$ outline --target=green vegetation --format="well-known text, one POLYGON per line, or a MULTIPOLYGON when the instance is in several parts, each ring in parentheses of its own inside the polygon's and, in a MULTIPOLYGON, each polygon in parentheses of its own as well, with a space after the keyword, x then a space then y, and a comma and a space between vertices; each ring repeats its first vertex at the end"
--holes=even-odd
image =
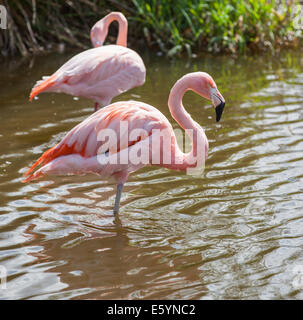
MULTIPOLYGON (((262 50, 268 48, 272 50, 283 46, 296 44, 301 35, 301 30, 297 30, 294 22, 300 13, 297 0, 208 0, 104 0, 71 0, 67 1, 55 0, 26 0, 12 1, 5 0, 4 4, 8 11, 8 30, 1 30, 0 37, 0 47, 3 55, 10 55, 18 53, 24 55, 52 48, 60 43, 69 47, 90 48, 89 33, 90 29, 95 22, 111 11, 122 11, 129 20, 129 42, 131 47, 138 49, 145 47, 161 51, 169 56, 187 52, 189 55, 203 51, 209 51, 214 52, 227 51, 232 53, 243 52, 247 50, 262 50)), ((115 32, 111 30, 109 40, 114 41, 115 32)))
POLYGON ((286 6, 285 1, 251 0, 192 1, 188 0, 150 1, 138 0, 134 0, 138 15, 136 19, 142 26, 146 35, 152 34, 154 39, 162 50, 172 54, 185 49, 197 48, 215 52, 225 50, 233 52, 239 51, 244 51, 247 46, 254 49, 258 48, 262 48, 267 45, 281 44, 294 38, 295 34, 295 30, 292 17, 294 17, 296 8, 295 1, 288 1, 286 6))

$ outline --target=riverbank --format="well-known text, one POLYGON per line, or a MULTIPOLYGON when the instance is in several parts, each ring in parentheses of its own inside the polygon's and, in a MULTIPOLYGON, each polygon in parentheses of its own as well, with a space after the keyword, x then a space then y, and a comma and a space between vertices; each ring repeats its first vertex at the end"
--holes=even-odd
MULTIPOLYGON (((228 52, 234 54, 250 51, 278 50, 282 47, 289 46, 297 46, 301 36, 301 29, 297 22, 297 18, 301 13, 301 8, 298 0, 282 1, 262 0, 258 1, 248 0, 193 1, 187 0, 172 1, 156 0, 147 1, 139 0, 110 0, 106 1, 88 0, 69 1, 63 2, 59 0, 28 0, 12 2, 4 0, 4 5, 7 11, 7 30, 1 30, 0 37, 1 56, 21 55, 25 56, 55 49, 63 50, 65 47, 86 49, 91 47, 89 36, 90 29, 94 23, 111 11, 120 11, 124 13, 129 22, 128 42, 130 47, 140 50, 146 48, 160 52, 170 57, 184 53, 190 56, 203 51, 214 52, 228 52)), ((110 27, 108 42, 114 42, 117 34, 117 24, 110 27)))

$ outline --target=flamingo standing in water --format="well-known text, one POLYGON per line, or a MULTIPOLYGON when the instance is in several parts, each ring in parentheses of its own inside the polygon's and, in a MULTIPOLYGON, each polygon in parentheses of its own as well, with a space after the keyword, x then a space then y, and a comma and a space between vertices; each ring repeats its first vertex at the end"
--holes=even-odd
POLYGON ((98 110, 99 105, 104 106, 108 105, 114 97, 132 88, 143 85, 145 81, 146 71, 145 66, 140 56, 134 51, 127 47, 127 33, 128 25, 127 20, 123 14, 118 12, 112 12, 99 21, 92 27, 90 35, 92 43, 95 48, 84 51, 73 57, 58 69, 55 73, 50 76, 44 76, 42 80, 38 81, 30 93, 30 101, 41 92, 62 92, 76 96, 80 96, 91 99, 95 101, 95 111, 98 110), (117 41, 116 45, 110 45, 102 46, 107 35, 109 26, 114 21, 118 21, 119 29, 117 41))
POLYGON ((193 134, 189 136, 192 141, 192 150, 188 153, 183 153, 178 146, 172 126, 164 115, 156 108, 143 102, 131 101, 114 103, 96 112, 75 127, 64 137, 62 141, 44 153, 26 173, 24 183, 46 175, 68 175, 73 174, 82 175, 90 173, 96 174, 103 178, 114 177, 117 183, 117 189, 114 208, 114 213, 118 213, 122 189, 130 173, 137 170, 146 165, 151 165, 155 164, 167 168, 177 170, 186 170, 197 165, 196 153, 201 149, 205 161, 208 150, 208 140, 202 128, 191 117, 182 106, 182 97, 187 90, 192 90, 201 96, 212 101, 216 111, 216 121, 220 120, 225 105, 225 101, 211 76, 203 72, 194 72, 183 76, 172 88, 169 96, 168 105, 172 116, 183 129, 192 130, 193 134), (148 161, 144 163, 129 161, 112 163, 107 160, 116 155, 122 158, 123 153, 129 155, 138 151, 149 154, 148 161), (98 136, 107 130, 112 130, 118 139, 115 144, 110 141, 104 142, 98 136), (128 132, 138 131, 132 139, 129 134, 126 139, 120 123, 124 121, 128 126, 128 132), (160 144, 153 145, 153 137, 160 132, 164 134, 160 144), (167 154, 171 154, 170 162, 165 162, 164 158, 167 154), (163 143, 166 138, 170 143, 169 150, 163 143), (152 163, 155 155, 160 159, 158 163, 152 163), (33 171, 37 165, 43 165, 39 170, 33 171))

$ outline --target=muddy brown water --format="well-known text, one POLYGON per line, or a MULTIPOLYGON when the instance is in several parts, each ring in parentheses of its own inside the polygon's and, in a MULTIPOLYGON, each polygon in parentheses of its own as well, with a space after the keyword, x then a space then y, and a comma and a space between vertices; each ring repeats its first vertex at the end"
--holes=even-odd
POLYGON ((190 60, 182 59, 170 62, 163 57, 143 55, 147 68, 147 80, 145 85, 117 97, 114 101, 134 99, 144 101, 160 109, 177 128, 168 111, 167 101, 170 88, 183 74, 194 71, 206 71, 212 75, 226 100, 226 107, 220 124, 215 122, 215 113, 209 102, 192 93, 186 93, 183 103, 194 119, 202 125, 209 140, 209 154, 203 176, 196 177, 156 167, 147 167, 131 175, 124 189, 119 217, 114 219, 112 212, 115 190, 114 183, 99 180, 98 176, 45 178, 30 184, 21 183, 23 171, 47 149, 59 141, 65 133, 93 112, 93 102, 61 94, 42 93, 37 101, 28 102, 29 91, 36 80, 55 71, 73 53, 44 55, 30 60, 17 59, 1 62, 0 89, 0 269, 6 273, 6 289, 1 277, 0 299, 303 299, 303 182, 303 92, 302 51, 285 51, 277 56, 261 55, 233 58, 229 56, 204 56, 190 60))

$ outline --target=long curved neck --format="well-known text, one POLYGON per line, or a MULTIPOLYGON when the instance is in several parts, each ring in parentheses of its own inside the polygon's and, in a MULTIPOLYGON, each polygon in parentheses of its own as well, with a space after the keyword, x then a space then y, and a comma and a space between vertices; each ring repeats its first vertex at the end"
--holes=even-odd
POLYGON ((128 27, 128 23, 125 17, 121 20, 118 20, 119 25, 119 29, 118 36, 116 44, 122 46, 127 47, 127 37, 128 27))
MULTIPOLYGON (((189 153, 185 154, 183 152, 183 169, 192 166, 195 162, 195 158, 202 156, 204 161, 207 155, 208 145, 207 139, 203 130, 198 123, 193 120, 190 115, 183 106, 182 101, 184 95, 186 91, 191 90, 195 91, 195 79, 189 76, 185 76, 178 80, 171 90, 169 97, 168 104, 170 112, 172 116, 176 121, 185 131, 191 140, 192 144, 192 149, 189 153), (202 150, 203 155, 200 154, 202 150)), ((178 151, 180 155, 182 152, 177 145, 178 151)))
POLYGON ((117 21, 119 25, 118 37, 117 38, 116 44, 122 46, 126 47, 127 45, 127 40, 128 24, 127 20, 123 14, 119 12, 112 12, 102 19, 96 23, 93 27, 91 31, 91 40, 93 44, 94 47, 97 47, 102 46, 108 33, 108 30, 110 25, 113 21, 117 21))
POLYGON ((120 13, 112 13, 107 20, 106 25, 107 29, 106 32, 107 34, 109 26, 113 21, 117 21, 119 25, 118 37, 117 38, 116 44, 122 46, 127 47, 127 40, 128 24, 127 19, 120 13))
POLYGON ((169 109, 172 116, 180 126, 184 129, 191 129, 196 130, 196 127, 197 123, 192 119, 190 115, 185 109, 182 103, 183 95, 184 97, 185 92, 192 89, 190 85, 190 79, 184 77, 179 80, 176 83, 171 90, 169 97, 168 102, 169 109))

